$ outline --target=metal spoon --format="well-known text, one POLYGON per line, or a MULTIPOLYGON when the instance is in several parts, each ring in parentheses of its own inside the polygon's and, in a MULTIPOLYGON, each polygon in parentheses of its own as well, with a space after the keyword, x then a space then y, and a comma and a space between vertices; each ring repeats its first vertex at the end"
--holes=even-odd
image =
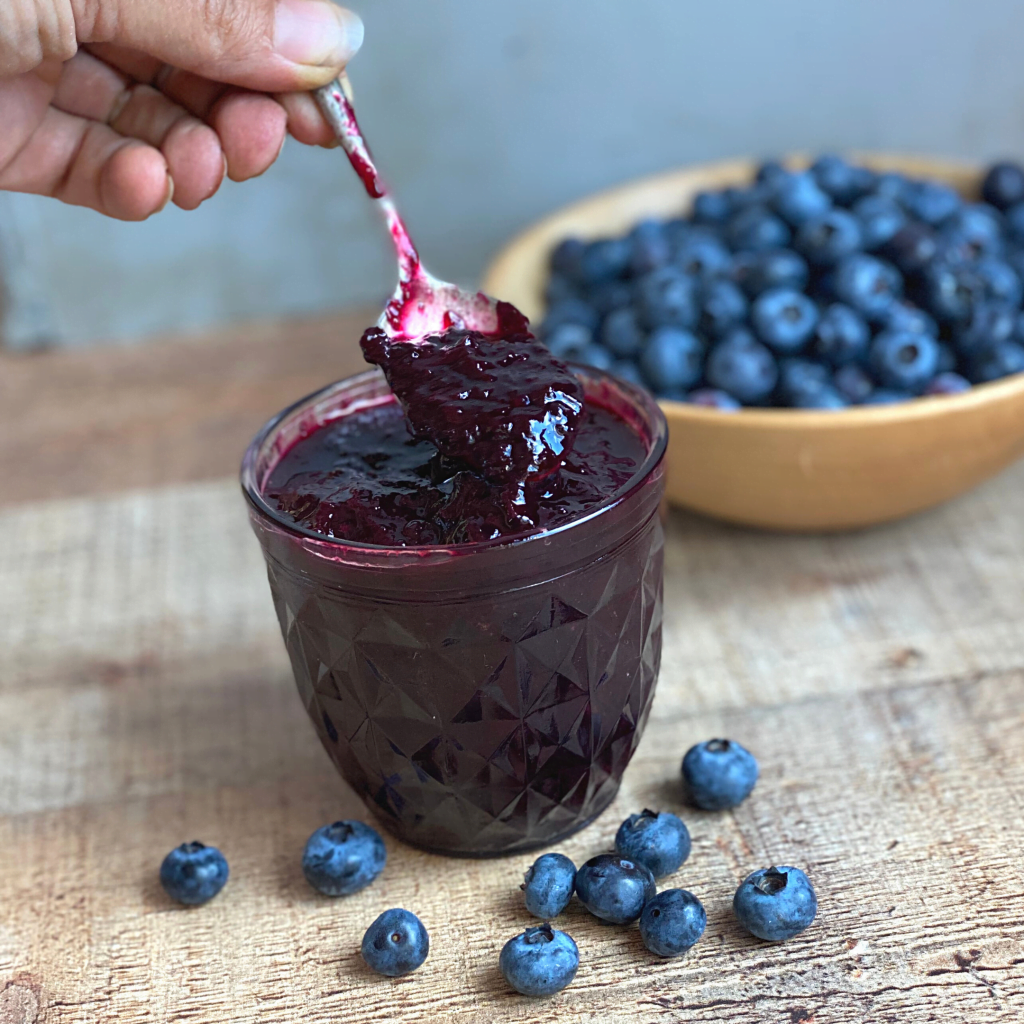
POLYGON ((397 207, 384 186, 358 124, 351 100, 351 90, 347 77, 344 73, 338 80, 315 91, 314 97, 345 151, 353 168, 382 212, 395 246, 398 262, 398 284, 377 325, 395 340, 412 340, 458 327, 490 333, 509 326, 525 326, 526 321, 510 304, 498 301, 480 292, 468 292, 451 283, 438 279, 425 269, 397 207))

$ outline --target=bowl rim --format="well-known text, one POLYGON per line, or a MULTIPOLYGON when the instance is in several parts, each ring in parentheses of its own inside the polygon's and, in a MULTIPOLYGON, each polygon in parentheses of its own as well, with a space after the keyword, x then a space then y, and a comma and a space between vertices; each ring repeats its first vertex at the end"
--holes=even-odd
MULTIPOLYGON (((837 410, 748 407, 728 412, 670 399, 656 399, 668 418, 694 423, 714 424, 730 430, 768 428, 779 430, 832 430, 854 426, 876 426, 895 421, 922 420, 951 415, 1024 393, 1024 372, 995 381, 973 385, 970 390, 956 395, 921 396, 888 405, 847 407, 837 410)), ((569 230, 563 224, 588 212, 593 206, 635 194, 646 187, 661 190, 688 176, 698 179, 723 174, 740 178, 751 175, 760 161, 752 156, 736 156, 712 161, 692 163, 633 178, 583 196, 538 218, 505 243, 489 263, 484 275, 483 290, 495 294, 492 280, 520 250, 546 243, 555 230, 569 230)), ((879 171, 895 170, 914 175, 938 174, 958 178, 961 192, 969 187, 968 178, 979 184, 983 169, 975 160, 918 153, 860 150, 853 148, 839 151, 841 156, 879 171)), ((798 150, 780 158, 786 167, 803 168, 809 166, 812 156, 798 150)))

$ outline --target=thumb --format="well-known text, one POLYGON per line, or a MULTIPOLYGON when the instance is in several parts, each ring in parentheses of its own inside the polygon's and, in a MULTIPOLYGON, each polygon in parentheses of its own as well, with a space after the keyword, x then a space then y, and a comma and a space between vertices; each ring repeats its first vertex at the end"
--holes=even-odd
POLYGON ((99 0, 72 0, 79 43, 108 43, 139 50, 162 61, 210 79, 260 91, 277 92, 314 88, 332 81, 361 46, 364 32, 362 20, 354 13, 327 0, 99 0))

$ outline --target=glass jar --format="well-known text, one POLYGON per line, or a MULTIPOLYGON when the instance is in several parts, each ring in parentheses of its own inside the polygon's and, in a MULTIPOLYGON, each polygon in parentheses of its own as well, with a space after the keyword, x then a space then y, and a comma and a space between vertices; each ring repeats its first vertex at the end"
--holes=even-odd
POLYGON ((660 521, 667 425, 653 397, 590 367, 574 367, 590 400, 618 415, 642 438, 648 455, 632 479, 587 512, 557 528, 511 538, 446 546, 386 547, 327 538, 296 524, 264 500, 263 489, 277 461, 301 438, 341 416, 389 399, 383 375, 376 369, 331 385, 285 410, 260 430, 242 461, 242 485, 267 565, 271 591, 301 697, 324 747, 345 779, 397 837, 421 848, 454 855, 491 857, 551 844, 585 826, 611 803, 648 718, 661 659, 663 535, 660 521))

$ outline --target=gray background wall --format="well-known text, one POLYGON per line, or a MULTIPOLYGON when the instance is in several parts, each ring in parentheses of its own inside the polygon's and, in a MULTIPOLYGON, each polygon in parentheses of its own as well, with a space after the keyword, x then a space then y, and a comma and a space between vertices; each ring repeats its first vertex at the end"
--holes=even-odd
MULTIPOLYGON (((430 266, 440 275, 471 283, 503 240, 537 216, 581 194, 637 175, 697 160, 800 149, 887 148, 980 158, 1024 153, 1024 5, 1017 0, 664 0, 350 0, 366 21, 366 44, 351 68, 361 120, 430 266)), ((340 152, 309 151, 291 143, 277 166, 257 182, 229 186, 194 214, 170 209, 143 225, 124 225, 33 197, 0 195, 0 255, 7 266, 6 339, 11 346, 139 338, 157 332, 194 330, 230 320, 319 311, 382 299, 393 285, 393 269, 382 230, 340 152)))

